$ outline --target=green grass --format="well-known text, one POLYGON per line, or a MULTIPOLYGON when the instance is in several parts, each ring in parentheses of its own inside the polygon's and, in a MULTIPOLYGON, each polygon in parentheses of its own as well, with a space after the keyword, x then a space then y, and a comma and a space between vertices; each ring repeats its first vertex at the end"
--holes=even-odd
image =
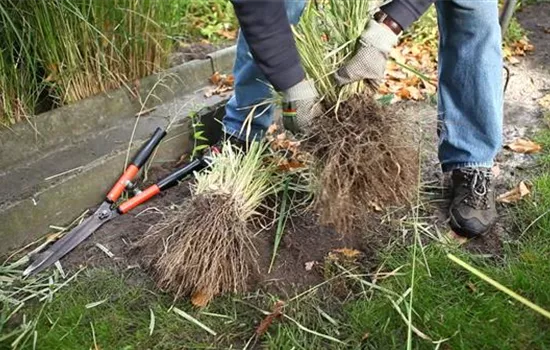
MULTIPOLYGON (((235 318, 236 313, 242 318, 261 319, 261 314, 241 303, 234 302, 230 297, 220 299, 213 305, 199 313, 192 310, 186 301, 173 303, 171 298, 154 289, 148 281, 136 278, 129 274, 124 275, 107 270, 90 270, 81 274, 78 279, 62 292, 50 303, 46 303, 36 329, 38 349, 94 349, 92 324, 98 349, 197 349, 208 348, 217 343, 236 343, 253 333, 254 325, 235 318), (218 333, 216 338, 192 323, 180 317, 169 308, 173 305, 190 314, 218 333), (153 334, 150 336, 151 309, 155 318, 153 334), (85 306, 99 301, 105 301, 97 306, 89 308, 85 306)), ((0 343, 0 349, 8 349, 9 342, 0 343)), ((24 348, 32 349, 32 336, 24 348)), ((35 305, 34 309, 36 313, 43 306, 35 305)))

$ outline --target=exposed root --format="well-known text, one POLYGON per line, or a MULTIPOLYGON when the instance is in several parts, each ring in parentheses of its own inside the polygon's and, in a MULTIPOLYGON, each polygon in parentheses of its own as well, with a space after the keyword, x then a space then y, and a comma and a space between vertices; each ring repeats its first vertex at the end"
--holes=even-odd
POLYGON ((398 116, 389 108, 381 106, 366 95, 357 95, 349 100, 341 103, 337 111, 333 110, 318 119, 313 126, 313 136, 307 143, 307 147, 320 162, 320 190, 317 203, 322 224, 334 226, 339 232, 344 233, 361 226, 365 212, 383 206, 404 204, 409 201, 416 187, 418 172, 418 153, 411 130, 407 125, 406 116, 398 116))
POLYGON ((223 293, 244 291, 250 270, 254 266, 257 255, 251 240, 252 236, 246 222, 237 215, 235 203, 232 202, 229 196, 221 195, 209 195, 201 194, 188 201, 184 207, 153 227, 137 246, 147 267, 151 270, 154 278, 161 289, 174 293, 176 298, 186 296, 200 297, 203 304, 215 296, 223 293))

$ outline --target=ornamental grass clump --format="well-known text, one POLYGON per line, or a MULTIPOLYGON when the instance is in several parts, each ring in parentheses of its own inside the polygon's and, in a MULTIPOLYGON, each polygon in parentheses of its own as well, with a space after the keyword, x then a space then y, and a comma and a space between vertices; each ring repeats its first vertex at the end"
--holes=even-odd
POLYGON ((342 234, 362 227, 365 212, 385 206, 407 204, 416 187, 418 170, 418 154, 411 123, 402 115, 398 115, 394 108, 381 105, 373 99, 375 82, 361 81, 339 88, 332 76, 354 53, 357 39, 364 29, 370 17, 372 2, 351 0, 328 0, 318 4, 310 4, 304 13, 301 23, 295 30, 297 42, 306 72, 316 82, 326 113, 313 122, 309 137, 305 144, 306 148, 316 157, 319 166, 317 204, 322 224, 334 226, 342 234))
POLYGON ((174 211, 152 228, 137 245, 145 264, 151 271, 159 287, 174 294, 178 297, 191 296, 194 304, 202 307, 214 296, 225 293, 244 291, 247 285, 247 278, 256 266, 257 251, 254 246, 254 234, 252 221, 260 216, 258 210, 264 200, 275 191, 275 186, 272 182, 274 169, 265 159, 266 146, 254 141, 246 154, 239 150, 234 149, 228 144, 223 147, 221 153, 213 156, 213 165, 208 169, 198 174, 192 189, 192 195, 178 210, 174 211))

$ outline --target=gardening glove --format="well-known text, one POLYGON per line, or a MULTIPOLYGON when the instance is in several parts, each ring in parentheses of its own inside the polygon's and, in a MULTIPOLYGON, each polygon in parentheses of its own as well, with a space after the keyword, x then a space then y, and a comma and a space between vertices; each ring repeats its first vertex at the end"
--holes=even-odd
POLYGON ((359 46, 354 56, 342 67, 336 72, 334 77, 338 85, 340 86, 366 79, 375 80, 379 80, 383 79, 387 61, 391 50, 398 42, 398 36, 383 24, 371 20, 359 39, 359 46))
POLYGON ((318 100, 318 93, 312 80, 303 80, 303 81, 291 87, 283 92, 283 124, 286 130, 288 130, 295 134, 302 133, 307 133, 309 127, 315 118, 323 114, 323 109, 318 100))

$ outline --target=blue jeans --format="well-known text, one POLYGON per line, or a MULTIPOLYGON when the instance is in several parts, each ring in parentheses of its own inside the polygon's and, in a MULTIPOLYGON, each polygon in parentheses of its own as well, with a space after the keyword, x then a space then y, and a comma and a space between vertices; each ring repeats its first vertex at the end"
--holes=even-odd
MULTIPOLYGON (((263 133, 273 122, 274 104, 269 102, 273 95, 273 89, 271 85, 267 80, 256 64, 250 52, 246 40, 240 31, 237 42, 236 60, 233 69, 234 79, 234 94, 228 102, 226 106, 226 114, 223 120, 224 131, 228 134, 243 139, 252 139, 261 137, 263 133)), ((287 14, 289 21, 292 25, 298 24, 302 13, 307 3, 307 0, 285 0, 287 14)))
MULTIPOLYGON (((436 3, 440 36, 439 59, 438 117, 439 151, 439 158, 444 172, 463 167, 492 167, 494 158, 502 146, 503 97, 501 35, 498 19, 498 7, 497 0, 438 0, 436 3)), ((226 132, 242 139, 259 137, 272 122, 274 106, 265 102, 272 97, 272 88, 258 68, 249 51, 245 38, 240 34, 238 39, 236 60, 234 68, 235 84, 235 93, 226 106, 226 115, 223 122, 226 132), (249 114, 251 118, 245 123, 249 114)), ((286 0, 287 11, 291 24, 297 24, 307 0, 286 0)))

